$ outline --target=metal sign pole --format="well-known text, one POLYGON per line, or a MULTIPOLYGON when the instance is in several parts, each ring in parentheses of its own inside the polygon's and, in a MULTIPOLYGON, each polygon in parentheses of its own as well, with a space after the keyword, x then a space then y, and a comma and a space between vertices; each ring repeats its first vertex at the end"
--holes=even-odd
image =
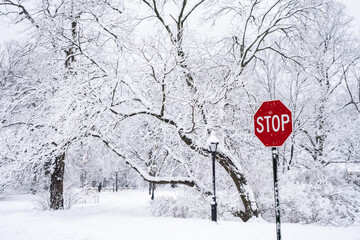
POLYGON ((279 193, 278 185, 277 168, 278 161, 279 157, 278 154, 278 150, 276 147, 272 147, 272 154, 273 168, 274 188, 275 209, 276 226, 277 240, 281 240, 281 231, 280 212, 279 193))

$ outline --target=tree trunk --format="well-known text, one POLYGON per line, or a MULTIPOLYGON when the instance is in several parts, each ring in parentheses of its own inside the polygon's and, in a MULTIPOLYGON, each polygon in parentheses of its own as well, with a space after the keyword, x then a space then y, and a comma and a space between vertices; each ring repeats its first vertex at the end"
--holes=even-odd
POLYGON ((248 185, 247 181, 243 173, 241 173, 234 163, 229 157, 219 151, 216 155, 217 155, 217 159, 219 163, 225 170, 228 173, 236 187, 239 194, 242 202, 244 206, 245 210, 243 211, 234 212, 233 215, 241 218, 244 222, 248 221, 251 217, 258 217, 258 211, 257 207, 252 191, 248 185))
MULTIPOLYGON (((216 158, 219 163, 225 170, 228 174, 234 183, 240 196, 240 197, 246 211, 240 211, 232 213, 234 216, 239 217, 245 222, 249 220, 250 218, 254 217, 258 217, 258 211, 254 196, 252 191, 248 184, 244 174, 240 172, 239 168, 236 166, 231 158, 225 154, 221 152, 217 152, 216 158)), ((179 129, 179 134, 184 143, 185 143, 192 149, 200 153, 206 153, 210 154, 210 151, 204 148, 200 148, 194 144, 192 139, 183 132, 183 129, 179 129)))
POLYGON ((55 158, 55 162, 53 164, 53 171, 51 175, 50 194, 50 209, 57 210, 62 209, 64 208, 63 191, 63 185, 65 166, 65 152, 55 158))

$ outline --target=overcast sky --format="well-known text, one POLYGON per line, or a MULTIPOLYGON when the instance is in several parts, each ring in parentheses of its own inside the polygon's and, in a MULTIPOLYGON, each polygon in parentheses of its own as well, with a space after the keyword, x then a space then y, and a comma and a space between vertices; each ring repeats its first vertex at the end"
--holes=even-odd
POLYGON ((354 18, 356 26, 360 31, 360 1, 358 0, 342 0, 339 2, 343 2, 347 7, 348 12, 349 10, 349 14, 355 18, 355 20, 354 18))
MULTIPOLYGON (((8 22, 4 22, 4 19, 0 19, 0 44, 4 42, 9 40, 14 39, 21 37, 21 33, 25 30, 21 28, 22 27, 12 25, 7 23, 8 22)), ((339 1, 344 3, 347 7, 349 14, 355 18, 354 26, 356 29, 356 31, 360 32, 360 0, 339 0, 339 1)))

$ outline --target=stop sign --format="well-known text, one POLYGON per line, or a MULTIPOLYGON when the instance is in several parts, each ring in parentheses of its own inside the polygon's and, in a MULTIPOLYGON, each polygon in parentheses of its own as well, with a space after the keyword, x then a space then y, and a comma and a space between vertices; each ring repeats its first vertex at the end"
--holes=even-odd
POLYGON ((290 110, 279 100, 270 101, 264 102, 262 104, 254 116, 254 126, 255 134, 263 144, 267 147, 275 147, 282 146, 288 137, 292 132, 292 115, 290 110))

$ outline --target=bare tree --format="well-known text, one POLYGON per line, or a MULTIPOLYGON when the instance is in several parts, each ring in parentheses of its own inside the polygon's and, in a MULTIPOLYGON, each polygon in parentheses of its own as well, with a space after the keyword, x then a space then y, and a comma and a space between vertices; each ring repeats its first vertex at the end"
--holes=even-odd
MULTIPOLYGON (((87 104, 94 101, 99 102, 96 95, 91 93, 92 84, 97 84, 97 78, 106 76, 106 71, 94 57, 101 46, 108 40, 106 28, 102 27, 100 19, 109 11, 118 14, 123 13, 108 1, 102 2, 97 6, 85 1, 80 3, 72 0, 34 2, 32 7, 37 10, 28 11, 26 2, 5 0, 0 3, 1 13, 17 21, 27 21, 33 27, 31 31, 35 39, 30 45, 29 50, 24 49, 21 53, 20 60, 10 63, 6 78, 7 88, 5 94, 8 98, 6 110, 1 117, 5 125, 2 129, 11 127, 22 143, 26 156, 23 161, 27 161, 26 166, 33 166, 35 172, 45 171, 45 175, 50 174, 50 201, 52 209, 63 209, 63 187, 66 151, 70 145, 84 137, 89 125, 99 111, 87 104), (19 72, 20 64, 33 64, 33 71, 17 74, 12 68, 19 72), (88 18, 96 19, 88 25, 88 18), (95 29, 100 30, 101 34, 94 34, 95 29), (83 115, 81 120, 78 114, 83 115), (12 118, 6 118, 8 114, 12 118), (30 153, 29 148, 34 149, 30 153), (28 140, 28 145, 24 143, 28 140)), ((16 138, 9 149, 9 153, 14 153, 19 140, 16 138)), ((111 44, 116 46, 117 42, 112 42, 111 44)), ((14 137, 9 134, 8 139, 14 137)), ((20 154, 16 158, 20 158, 20 154)))
MULTIPOLYGON (((245 69, 250 69, 258 54, 265 51, 273 51, 284 57, 289 58, 276 42, 266 42, 270 36, 279 34, 288 37, 296 26, 290 22, 298 16, 314 9, 317 5, 306 5, 299 2, 287 2, 277 1, 270 5, 260 1, 252 1, 250 5, 240 4, 235 7, 222 8, 218 9, 217 16, 227 9, 236 15, 241 11, 240 17, 244 19, 242 37, 232 37, 233 41, 231 48, 237 50, 233 52, 233 59, 231 63, 234 67, 230 69, 217 62, 210 71, 210 66, 202 67, 201 62, 215 60, 209 60, 198 55, 198 51, 188 51, 184 49, 192 49, 186 26, 194 13, 203 5, 203 0, 191 4, 185 1, 171 2, 155 1, 143 1, 150 11, 151 15, 161 27, 168 40, 160 40, 163 49, 158 48, 159 44, 140 49, 140 54, 147 68, 133 70, 138 74, 132 76, 127 85, 132 96, 129 100, 136 110, 130 110, 124 107, 125 101, 118 100, 119 104, 112 107, 110 111, 120 119, 121 125, 140 118, 146 121, 157 122, 173 130, 172 136, 185 152, 189 151, 200 160, 209 157, 210 152, 204 144, 204 138, 213 130, 222 130, 230 126, 219 126, 217 118, 219 108, 222 112, 225 106, 229 106, 239 99, 235 97, 239 90, 239 86, 243 87, 242 75, 245 69), (220 81, 220 89, 216 89, 215 84, 220 81), (205 71, 211 80, 206 80, 205 71), (147 90, 143 91, 144 85, 148 86, 147 90), (198 62, 194 60, 195 56, 199 58, 198 62)), ((228 145, 217 154, 217 160, 233 182, 245 209, 233 213, 246 221, 253 216, 258 217, 258 212, 255 199, 242 166, 237 162, 237 157, 228 150, 234 147, 230 140, 228 145)), ((224 119, 229 119, 225 114, 224 119)))

